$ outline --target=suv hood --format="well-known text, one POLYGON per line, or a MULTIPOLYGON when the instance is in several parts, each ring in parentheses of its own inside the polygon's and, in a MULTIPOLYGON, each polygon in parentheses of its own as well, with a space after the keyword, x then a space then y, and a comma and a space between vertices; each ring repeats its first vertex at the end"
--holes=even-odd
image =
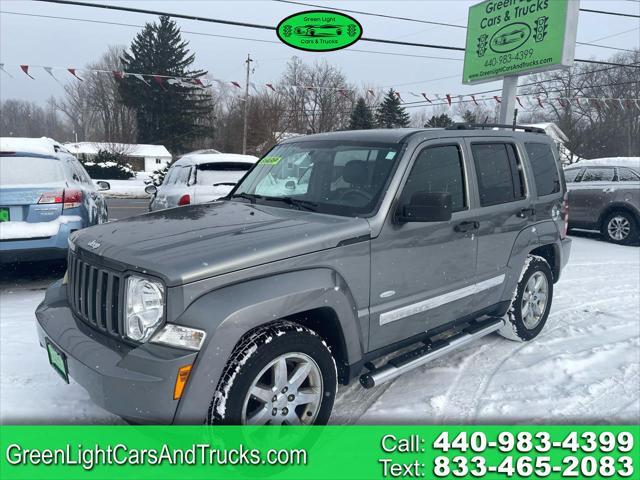
POLYGON ((164 279, 168 286, 178 285, 274 261, 336 247, 340 242, 370 235, 369 222, 364 219, 327 215, 293 209, 249 204, 232 201, 223 201, 168 209, 91 227, 78 232, 74 238, 76 248, 101 257, 103 263, 154 274, 164 279))

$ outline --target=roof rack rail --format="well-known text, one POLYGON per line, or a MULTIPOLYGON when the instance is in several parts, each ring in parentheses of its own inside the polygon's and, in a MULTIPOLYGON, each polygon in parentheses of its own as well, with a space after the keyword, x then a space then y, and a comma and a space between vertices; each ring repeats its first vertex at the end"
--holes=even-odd
POLYGON ((535 127, 518 125, 498 124, 492 124, 488 123, 484 124, 472 123, 455 123, 445 128, 447 130, 477 130, 494 129, 498 128, 501 129, 518 130, 522 130, 526 132, 535 133, 539 133, 546 134, 545 130, 541 128, 535 127))

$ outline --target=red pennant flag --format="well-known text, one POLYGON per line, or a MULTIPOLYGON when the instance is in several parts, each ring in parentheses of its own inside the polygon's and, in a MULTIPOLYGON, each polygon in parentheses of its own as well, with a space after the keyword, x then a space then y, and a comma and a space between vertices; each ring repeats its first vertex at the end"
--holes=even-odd
POLYGON ((522 103, 521 102, 520 98, 517 96, 516 95, 516 99, 521 108, 525 109, 524 108, 524 107, 522 103))
POLYGON ((395 95, 401 103, 403 101, 399 92, 397 91, 394 92, 395 95))
POLYGON ((238 88, 241 88, 241 86, 238 82, 234 81, 229 82, 234 86, 238 88))
POLYGON ((434 103, 427 97, 426 93, 422 93, 422 95, 425 99, 427 102, 432 103, 434 103))
POLYGON ((536 97, 537 100, 541 108, 545 108, 544 107, 542 103, 542 99, 541 101, 540 97, 536 97))
POLYGON ((165 89, 162 77, 158 75, 153 75, 153 79, 164 91, 165 89))
POLYGON ((272 84, 266 84, 267 87, 273 91, 276 92, 276 91, 272 84))
POLYGON ((20 67, 25 74, 32 79, 36 80, 35 79, 34 77, 33 77, 28 73, 29 67, 28 65, 20 65, 20 67))
POLYGON ((201 87, 204 88, 205 86, 201 80, 199 79, 201 78, 195 78, 190 81, 193 83, 193 84, 201 87))
POLYGON ((113 77, 119 80, 120 80, 124 78, 124 76, 123 72, 117 71, 112 71, 113 77))
POLYGON ((451 107, 452 103, 452 99, 450 94, 446 94, 446 98, 449 106, 451 107))
POLYGON ((477 103, 476 99, 474 95, 471 95, 471 97, 475 105, 478 106, 478 101, 477 103))
POLYGON ((564 108, 565 106, 563 100, 561 98, 557 98, 557 100, 561 107, 564 108))
POLYGON ((497 96, 493 96, 493 97, 496 102, 496 103, 500 104, 501 103, 501 99, 497 96))
POLYGON ((74 68, 68 68, 69 73, 73 75, 76 78, 81 81, 83 81, 83 79, 79 77, 76 73, 76 69, 74 68))

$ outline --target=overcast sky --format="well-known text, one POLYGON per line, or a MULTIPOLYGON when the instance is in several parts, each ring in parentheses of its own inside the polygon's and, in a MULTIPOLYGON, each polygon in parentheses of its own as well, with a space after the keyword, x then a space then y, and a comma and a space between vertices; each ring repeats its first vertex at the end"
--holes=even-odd
MULTIPOLYGON (((295 54, 308 62, 322 57, 341 69, 350 81, 358 86, 395 87, 402 91, 461 94, 498 87, 499 83, 470 86, 461 85, 463 52, 359 42, 352 47, 362 50, 448 58, 433 59, 359 52, 344 50, 319 54, 299 51, 278 42, 274 32, 185 20, 177 20, 196 57, 196 66, 207 70, 216 78, 244 82, 245 57, 249 52, 255 60, 252 80, 257 83, 270 83, 278 80, 288 59, 295 54), (187 32, 227 35, 277 42, 270 43, 205 36, 187 32)), ((19 70, 20 64, 81 68, 86 64, 99 58, 109 45, 128 45, 144 23, 156 19, 152 16, 141 14, 19 0, 0 0, 0 61, 14 78, 0 72, 0 99, 14 98, 42 102, 52 95, 61 96, 63 89, 41 69, 33 69, 34 82, 19 70), (35 15, 45 15, 125 23, 133 26, 125 26, 17 15, 8 12, 35 15)), ((285 16, 310 8, 271 1, 139 1, 129 0, 110 3, 142 8, 263 24, 276 25, 285 16)), ((384 14, 465 25, 469 6, 478 2, 465 0, 377 1, 335 1, 327 2, 307 0, 309 2, 384 14)), ((362 23, 365 36, 464 47, 465 35, 463 29, 438 26, 353 14, 362 23)), ((619 17, 580 12, 578 41, 598 43, 612 47, 637 48, 640 43, 640 22, 637 18, 619 17), (626 33, 602 40, 598 39, 626 31, 626 33)), ((636 14, 640 14, 640 3, 634 0, 582 0, 581 7, 636 14)), ((576 58, 607 59, 617 51, 587 46, 577 46, 576 58)), ((58 72, 58 76, 65 81, 73 81, 69 74, 58 72)))

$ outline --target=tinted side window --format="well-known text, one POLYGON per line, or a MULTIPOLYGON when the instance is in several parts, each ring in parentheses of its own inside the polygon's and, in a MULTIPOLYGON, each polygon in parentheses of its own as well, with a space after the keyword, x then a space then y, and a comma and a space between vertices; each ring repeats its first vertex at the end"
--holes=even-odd
POLYGON ((614 177, 614 168, 588 168, 582 177, 581 182, 605 182, 612 181, 614 177))
POLYGON ((618 168, 618 181, 636 181, 640 180, 640 176, 633 171, 627 168, 618 168))
POLYGON ((559 192, 560 190, 560 179, 557 165, 550 146, 543 143, 525 143, 525 148, 529 157, 532 167, 538 196, 543 196, 559 192))
POLYGON ((571 183, 575 182, 576 179, 581 170, 580 168, 572 168, 574 169, 569 169, 564 171, 565 178, 566 182, 571 183))
POLYGON ((458 146, 452 145, 429 147, 422 150, 416 159, 405 185, 403 193, 403 202, 409 202, 414 194, 418 192, 438 193, 443 192, 451 194, 453 212, 464 210, 467 206, 465 192, 465 185, 462 158, 458 146))
POLYGON ((520 163, 517 158, 514 146, 510 144, 500 143, 484 143, 471 145, 478 181, 481 207, 506 203, 518 200, 525 197, 524 182, 520 163))

